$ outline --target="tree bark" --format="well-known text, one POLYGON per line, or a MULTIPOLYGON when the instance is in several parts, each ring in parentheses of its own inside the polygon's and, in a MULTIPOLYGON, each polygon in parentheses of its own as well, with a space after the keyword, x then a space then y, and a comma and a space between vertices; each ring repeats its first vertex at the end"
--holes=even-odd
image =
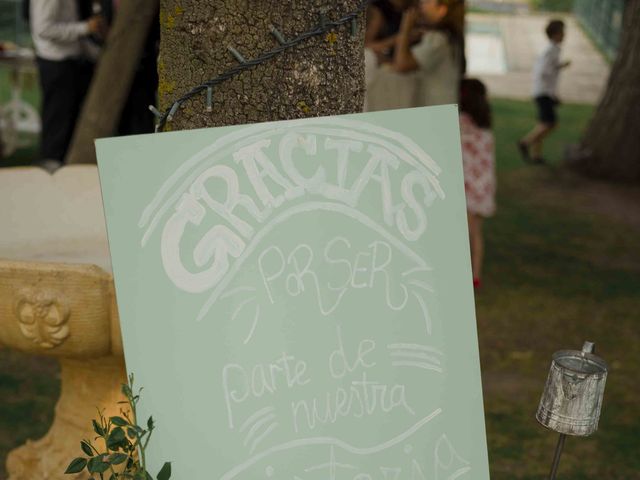
POLYGON ((96 156, 94 144, 95 139, 114 135, 129 93, 152 21, 157 17, 159 0, 128 0, 122 1, 108 36, 90 88, 77 122, 66 162, 70 164, 81 163, 96 163, 96 156))
MULTIPOLYGON (((213 113, 206 112, 206 92, 185 101, 165 130, 176 130, 358 112, 362 110, 364 95, 364 59, 363 50, 364 18, 363 14, 359 19, 356 35, 352 36, 350 24, 335 29, 335 36, 322 35, 308 39, 301 44, 260 65, 243 72, 214 88, 213 113)), ((314 28, 319 24, 319 11, 329 4, 324 0, 162 0, 160 13, 161 31, 161 45, 158 69, 160 109, 164 111, 177 99, 192 88, 236 66, 238 62, 227 49, 232 45, 249 61, 279 45, 270 32, 270 25, 274 25, 288 40, 314 28)), ((334 0, 326 13, 328 20, 336 20, 356 10, 362 0, 334 0)))
POLYGON ((636 183, 640 181, 640 136, 638 130, 640 120, 640 0, 626 0, 620 49, 611 71, 606 91, 590 123, 578 148, 568 154, 569 165, 582 172, 595 177, 636 183))

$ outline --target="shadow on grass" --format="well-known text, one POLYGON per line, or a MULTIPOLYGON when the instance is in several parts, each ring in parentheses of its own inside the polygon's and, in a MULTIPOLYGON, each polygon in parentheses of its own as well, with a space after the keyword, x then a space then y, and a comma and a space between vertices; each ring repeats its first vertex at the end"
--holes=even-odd
POLYGON ((43 436, 48 430, 53 419, 53 409, 60 392, 59 373, 59 367, 55 360, 44 357, 36 357, 0 348, 0 479, 6 479, 5 463, 8 452, 30 440, 35 440, 43 436))

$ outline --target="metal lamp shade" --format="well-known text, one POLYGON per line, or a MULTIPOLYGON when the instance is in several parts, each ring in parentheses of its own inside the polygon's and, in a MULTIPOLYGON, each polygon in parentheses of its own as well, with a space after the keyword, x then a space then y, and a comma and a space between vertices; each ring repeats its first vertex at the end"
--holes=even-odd
POLYGON ((550 370, 536 415, 537 420, 544 426, 562 434, 578 436, 587 436, 596 431, 601 410, 607 373, 607 363, 599 357, 589 352, 593 345, 587 342, 583 351, 571 350, 558 351, 553 356, 550 370))

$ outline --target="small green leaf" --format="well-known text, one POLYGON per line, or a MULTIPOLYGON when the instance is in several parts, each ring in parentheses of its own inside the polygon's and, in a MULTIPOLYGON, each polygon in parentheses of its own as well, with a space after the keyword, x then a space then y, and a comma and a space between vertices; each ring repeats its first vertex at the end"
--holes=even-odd
POLYGON ((118 428, 113 429, 108 438, 114 441, 120 441, 124 439, 125 438, 125 434, 124 430, 120 427, 116 427, 118 428))
POLYGON ((159 472, 157 476, 157 480, 169 480, 171 476, 171 462, 166 462, 163 466, 159 472))
POLYGON ((80 446, 81 444, 81 448, 84 453, 89 456, 93 456, 93 451, 88 441, 84 440, 82 440, 80 446))
POLYGON ((123 394, 124 395, 128 398, 132 396, 132 392, 128 384, 122 384, 122 386, 121 390, 123 394))
POLYGON ((94 430, 99 436, 103 436, 104 434, 105 433, 103 428, 98 424, 96 420, 92 420, 94 430))
POLYGON ((87 459, 78 457, 73 460, 69 465, 64 473, 67 474, 73 474, 81 472, 85 467, 87 464, 87 459))
POLYGON ((107 457, 108 462, 113 465, 118 465, 122 463, 127 460, 128 456, 128 455, 121 453, 114 453, 116 454, 112 454, 107 457))
POLYGON ((137 433, 135 429, 131 427, 127 428, 127 433, 129 437, 129 438, 133 439, 137 437, 137 433))
POLYGON ((147 426, 149 430, 153 430, 154 426, 154 423, 153 418, 154 417, 150 416, 147 422, 147 426))
POLYGON ((114 416, 109 418, 114 425, 121 427, 129 425, 128 424, 128 422, 123 418, 119 416, 114 416))
POLYGON ((109 464, 103 461, 104 455, 99 455, 92 458, 88 461, 87 467, 90 473, 103 473, 109 468, 109 464))
POLYGON ((107 440, 107 448, 111 450, 115 450, 121 446, 122 446, 122 443, 126 436, 124 431, 121 427, 117 427, 111 431, 107 440))

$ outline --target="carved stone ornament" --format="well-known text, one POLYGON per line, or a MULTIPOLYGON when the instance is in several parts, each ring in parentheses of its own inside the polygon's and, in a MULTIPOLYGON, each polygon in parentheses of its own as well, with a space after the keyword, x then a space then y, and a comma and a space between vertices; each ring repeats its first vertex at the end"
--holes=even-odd
POLYGON ((16 312, 20 329, 23 335, 41 348, 50 349, 61 345, 69 335, 68 321, 70 313, 66 300, 59 294, 49 289, 26 289, 18 292, 16 304, 16 312))

